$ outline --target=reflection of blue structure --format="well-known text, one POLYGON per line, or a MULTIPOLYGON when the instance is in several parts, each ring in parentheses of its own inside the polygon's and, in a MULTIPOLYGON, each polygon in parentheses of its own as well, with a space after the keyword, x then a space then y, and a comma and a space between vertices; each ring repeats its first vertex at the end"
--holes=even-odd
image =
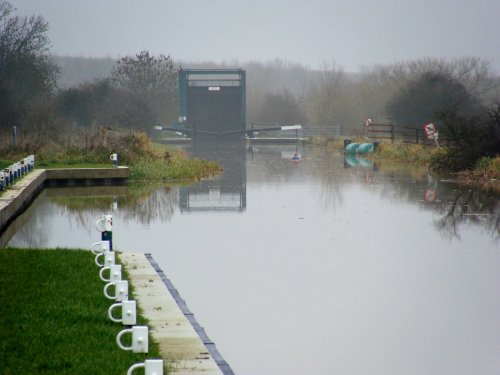
POLYGON ((362 157, 359 157, 355 154, 346 154, 344 157, 344 164, 345 168, 356 167, 371 168, 375 167, 373 161, 362 157))
POLYGON ((225 143, 221 145, 217 145, 206 143, 194 143, 190 151, 195 157, 216 161, 223 166, 225 172, 215 177, 204 180, 192 185, 180 188, 180 208, 182 212, 197 211, 217 211, 240 212, 246 210, 246 157, 245 148, 239 143, 225 143))

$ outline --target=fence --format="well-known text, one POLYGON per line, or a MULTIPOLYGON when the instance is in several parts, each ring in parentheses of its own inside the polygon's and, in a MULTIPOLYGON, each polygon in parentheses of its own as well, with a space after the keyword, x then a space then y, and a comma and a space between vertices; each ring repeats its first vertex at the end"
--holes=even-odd
MULTIPOLYGON (((429 145, 437 145, 433 139, 428 140, 422 126, 399 125, 391 124, 372 124, 365 128, 365 134, 368 138, 373 139, 381 140, 385 139, 390 140, 392 144, 395 140, 407 143, 429 145)), ((448 142, 446 138, 440 137, 438 142, 447 144, 448 142)))
POLYGON ((311 137, 315 136, 330 137, 338 137, 343 135, 343 129, 342 125, 317 126, 307 126, 307 125, 303 127, 302 132, 303 137, 311 137))

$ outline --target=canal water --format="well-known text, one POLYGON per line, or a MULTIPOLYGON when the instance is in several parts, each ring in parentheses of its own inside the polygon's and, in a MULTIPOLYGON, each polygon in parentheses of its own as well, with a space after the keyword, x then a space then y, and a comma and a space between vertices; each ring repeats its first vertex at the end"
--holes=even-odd
POLYGON ((134 185, 119 187, 45 189, 37 199, 3 236, 3 245, 22 247, 87 247, 100 237, 93 224, 102 213, 113 213, 114 248, 123 251, 149 252, 169 277, 236 375, 302 374, 389 375, 500 374, 500 196, 461 188, 423 170, 399 166, 375 165, 367 160, 327 152, 324 148, 260 145, 243 148, 221 145, 188 149, 194 155, 220 161, 226 170, 221 176, 188 186, 134 185))

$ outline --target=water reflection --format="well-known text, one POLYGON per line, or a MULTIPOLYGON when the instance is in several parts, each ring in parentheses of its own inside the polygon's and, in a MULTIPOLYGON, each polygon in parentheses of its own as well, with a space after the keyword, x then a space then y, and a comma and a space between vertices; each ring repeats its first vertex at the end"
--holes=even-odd
POLYGON ((171 221, 176 212, 222 211, 229 212, 245 212, 247 205, 247 176, 255 184, 268 184, 274 181, 286 184, 305 183, 310 180, 319 182, 319 206, 324 212, 351 203, 344 200, 344 190, 355 184, 359 184, 372 193, 376 193, 393 203, 413 203, 420 209, 433 211, 436 215, 433 220, 436 229, 446 238, 460 238, 460 228, 465 225, 478 227, 495 240, 500 239, 500 206, 498 194, 470 189, 462 189, 448 182, 441 182, 438 176, 430 175, 426 168, 389 164, 376 164, 370 160, 350 154, 343 159, 320 148, 305 148, 295 145, 272 146, 262 145, 245 147, 240 143, 213 144, 196 143, 187 151, 196 157, 217 161, 225 167, 221 175, 191 185, 177 186, 138 183, 126 186, 47 188, 28 210, 9 227, 0 239, 0 245, 5 246, 18 231, 17 238, 23 238, 22 245, 38 246, 49 242, 44 226, 51 225, 45 218, 54 215, 71 216, 76 227, 84 227, 88 221, 104 212, 118 212, 124 221, 147 225, 158 221, 163 223, 171 221))
POLYGON ((163 184, 147 184, 141 183, 130 185, 130 194, 121 201, 119 199, 119 210, 123 219, 127 222, 138 222, 142 224, 149 224, 156 221, 163 222, 168 222, 172 219, 179 206, 179 186, 167 186, 163 184))
POLYGON ((177 287, 235 372, 242 375, 294 374, 426 374, 430 375, 492 373, 498 368, 498 351, 500 347, 499 196, 446 183, 423 168, 352 161, 346 163, 343 156, 312 147, 259 145, 246 148, 224 149, 190 149, 189 153, 222 162, 226 170, 221 176, 189 186, 128 186, 119 191, 68 190, 45 190, 21 219, 20 227, 9 245, 50 247, 63 246, 86 247, 98 237, 93 224, 99 214, 110 211, 114 214, 114 241, 118 250, 150 252, 177 287))
POLYGON ((464 225, 473 225, 483 230, 494 238, 500 239, 500 201, 493 195, 478 190, 456 189, 446 183, 440 191, 444 198, 440 204, 435 205, 435 209, 440 213, 441 217, 435 220, 436 228, 445 236, 449 238, 460 238, 460 227, 464 225))
POLYGON ((224 166, 224 173, 211 179, 204 180, 196 184, 189 186, 180 187, 180 208, 182 212, 199 211, 216 211, 241 212, 245 210, 246 206, 246 155, 244 145, 241 141, 239 142, 226 142, 222 143, 196 142, 189 150, 190 154, 197 158, 215 161, 224 166))
POLYGON ((154 183, 147 184, 141 183, 132 183, 127 186, 69 188, 52 188, 46 189, 47 195, 61 210, 64 215, 66 210, 75 214, 80 225, 86 222, 88 218, 78 215, 89 210, 94 216, 106 212, 120 211, 125 220, 138 222, 142 224, 148 224, 157 220, 164 222, 171 220, 179 203, 178 187, 165 186, 164 184, 154 183))
POLYGON ((500 239, 500 202, 497 195, 477 189, 462 189, 448 181, 440 182, 439 176, 430 174, 425 167, 411 167, 392 164, 385 164, 380 172, 377 164, 370 160, 356 155, 344 155, 344 168, 348 169, 352 168, 360 170, 365 183, 378 185, 382 196, 393 200, 416 203, 420 206, 437 212, 440 216, 434 220, 436 228, 447 238, 460 238, 460 226, 464 224, 479 226, 495 239, 500 239), (380 178, 382 182, 376 180, 380 178))
POLYGON ((353 154, 345 154, 344 157, 344 168, 346 168, 357 167, 357 166, 370 169, 374 169, 375 168, 375 164, 372 160, 353 154))

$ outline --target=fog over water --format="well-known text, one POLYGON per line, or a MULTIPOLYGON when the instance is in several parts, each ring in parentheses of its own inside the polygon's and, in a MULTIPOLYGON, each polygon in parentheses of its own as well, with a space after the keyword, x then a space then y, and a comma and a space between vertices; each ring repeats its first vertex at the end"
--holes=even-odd
POLYGON ((278 58, 304 64, 312 68, 319 68, 323 62, 335 61, 349 71, 356 71, 362 66, 388 63, 425 57, 440 58, 480 57, 490 61, 495 71, 500 72, 500 22, 500 2, 496 0, 421 0, 336 1, 316 0, 307 1, 263 0, 239 2, 225 0, 207 1, 153 0, 142 2, 127 0, 87 1, 65 0, 12 0, 20 14, 41 14, 50 24, 49 36, 55 54, 96 57, 132 55, 146 49, 155 54, 170 54, 175 60, 190 61, 266 61, 278 58))

